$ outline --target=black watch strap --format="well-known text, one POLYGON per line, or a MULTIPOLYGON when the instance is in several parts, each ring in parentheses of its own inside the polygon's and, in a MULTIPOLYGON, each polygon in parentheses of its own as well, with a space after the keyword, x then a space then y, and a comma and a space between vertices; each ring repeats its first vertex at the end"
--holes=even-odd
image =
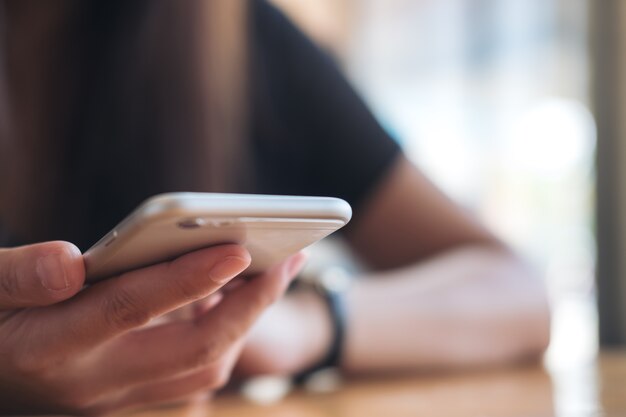
POLYGON ((316 291, 322 298, 327 306, 332 326, 332 337, 330 345, 326 354, 320 361, 304 371, 294 376, 295 383, 303 383, 313 374, 323 369, 337 367, 340 365, 346 332, 347 314, 345 302, 345 295, 350 283, 350 277, 346 271, 342 268, 333 267, 324 272, 312 284, 316 291))

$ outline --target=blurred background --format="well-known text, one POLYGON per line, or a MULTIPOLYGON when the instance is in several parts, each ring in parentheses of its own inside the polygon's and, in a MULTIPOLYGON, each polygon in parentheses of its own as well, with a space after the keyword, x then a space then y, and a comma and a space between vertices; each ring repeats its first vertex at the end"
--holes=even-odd
POLYGON ((348 77, 374 111, 382 124, 414 160, 442 189, 520 251, 544 275, 553 308, 552 344, 546 358, 550 366, 557 367, 594 358, 598 347, 598 325, 594 279, 595 258, 594 211, 596 126, 591 111, 589 29, 590 1, 575 0, 274 0, 300 27, 338 60, 348 77))

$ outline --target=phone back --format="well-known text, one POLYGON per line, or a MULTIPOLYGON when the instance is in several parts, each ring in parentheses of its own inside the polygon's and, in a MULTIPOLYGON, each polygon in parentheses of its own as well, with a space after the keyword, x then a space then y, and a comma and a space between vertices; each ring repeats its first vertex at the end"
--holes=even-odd
POLYGON ((194 250, 226 243, 242 244, 250 253, 253 260, 247 272, 252 274, 261 272, 285 258, 334 232, 345 225, 351 216, 350 206, 342 200, 322 197, 297 197, 188 193, 172 193, 158 196, 148 200, 85 253, 87 280, 91 282, 134 269, 170 260, 194 250))

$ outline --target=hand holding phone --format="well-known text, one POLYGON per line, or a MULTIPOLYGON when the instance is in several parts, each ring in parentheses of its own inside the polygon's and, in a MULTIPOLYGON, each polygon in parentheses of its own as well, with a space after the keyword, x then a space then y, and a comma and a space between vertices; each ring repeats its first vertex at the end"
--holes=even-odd
POLYGON ((214 308, 189 320, 179 320, 160 326, 143 327, 149 321, 216 292, 250 265, 250 254, 240 245, 222 245, 192 252, 169 262, 138 269, 83 289, 77 297, 71 297, 81 289, 84 279, 84 265, 79 249, 66 242, 48 242, 35 245, 0 250, 0 338, 3 342, 0 365, 0 414, 48 414, 97 415, 127 408, 178 401, 200 391, 216 389, 226 383, 243 338, 252 324, 271 302, 281 296, 303 262, 302 255, 294 255, 242 285, 229 291, 214 308))

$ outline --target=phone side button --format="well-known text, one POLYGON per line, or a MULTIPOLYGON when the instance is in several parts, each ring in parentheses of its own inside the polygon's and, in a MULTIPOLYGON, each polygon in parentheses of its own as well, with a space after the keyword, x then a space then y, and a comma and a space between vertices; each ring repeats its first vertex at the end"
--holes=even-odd
POLYGON ((104 246, 107 247, 115 241, 118 235, 117 231, 113 231, 110 238, 107 240, 104 246))

